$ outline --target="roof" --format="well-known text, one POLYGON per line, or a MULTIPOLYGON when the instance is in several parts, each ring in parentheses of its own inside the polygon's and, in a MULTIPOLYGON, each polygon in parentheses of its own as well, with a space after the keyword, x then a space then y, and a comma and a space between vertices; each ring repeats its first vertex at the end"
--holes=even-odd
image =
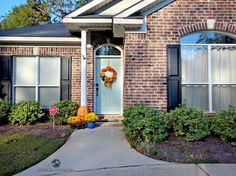
POLYGON ((72 37, 74 36, 63 23, 58 23, 56 24, 51 24, 35 26, 31 26, 19 28, 4 30, 0 30, 0 36, 6 36, 25 37, 72 37))
MULTIPOLYGON (((159 6, 163 7, 171 3, 176 0, 93 0, 78 9, 77 9, 65 16, 64 18, 76 18, 86 16, 94 16, 94 15, 99 16, 103 16, 124 17, 129 17, 133 15, 133 14, 146 15, 145 12, 147 12, 150 14, 154 12, 156 10, 152 7, 159 6), (152 9, 152 11, 148 11, 148 10, 152 9)), ((159 8, 155 9, 159 11, 159 8)))
POLYGON ((0 42, 10 42, 9 37, 12 37, 11 41, 21 41, 22 39, 27 40, 30 42, 36 38, 39 38, 35 42, 42 40, 53 41, 60 40, 61 42, 65 41, 78 42, 80 37, 80 29, 95 30, 113 30, 114 37, 124 37, 124 32, 146 32, 147 28, 146 17, 152 13, 170 4, 176 0, 93 0, 88 3, 72 12, 63 18, 63 23, 51 24, 25 27, 13 29, 4 30, 0 30, 0 42), (31 38, 31 40, 27 39, 31 38))
POLYGON ((63 22, 70 31, 78 31, 82 29, 86 29, 90 30, 101 29, 105 30, 109 29, 113 31, 115 37, 120 37, 124 36, 124 32, 146 32, 146 17, 151 14, 157 11, 175 1, 176 0, 93 0, 81 7, 72 12, 63 18, 63 22))

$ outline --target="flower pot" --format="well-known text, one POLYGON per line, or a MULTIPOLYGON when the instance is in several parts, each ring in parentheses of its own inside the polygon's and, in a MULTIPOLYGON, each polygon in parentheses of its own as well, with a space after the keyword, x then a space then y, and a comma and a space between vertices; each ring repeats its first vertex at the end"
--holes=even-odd
POLYGON ((95 122, 87 122, 87 124, 88 128, 93 129, 95 126, 95 122))

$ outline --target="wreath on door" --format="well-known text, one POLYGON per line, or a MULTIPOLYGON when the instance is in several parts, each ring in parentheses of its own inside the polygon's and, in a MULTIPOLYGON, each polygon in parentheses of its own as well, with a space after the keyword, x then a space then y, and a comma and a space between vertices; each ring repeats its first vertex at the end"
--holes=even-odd
POLYGON ((104 82, 105 87, 111 87, 113 83, 117 80, 117 74, 116 70, 112 67, 111 66, 107 66, 107 67, 101 69, 100 76, 101 78, 104 82))

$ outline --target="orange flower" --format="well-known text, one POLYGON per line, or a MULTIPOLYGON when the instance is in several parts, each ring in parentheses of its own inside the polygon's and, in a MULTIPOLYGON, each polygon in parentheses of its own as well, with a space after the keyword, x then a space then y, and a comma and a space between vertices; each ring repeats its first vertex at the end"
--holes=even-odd
POLYGON ((110 66, 108 66, 104 68, 103 67, 100 73, 100 76, 103 81, 104 81, 104 85, 107 87, 110 87, 112 83, 116 81, 117 77, 117 73, 115 69, 110 66), (106 72, 111 72, 112 74, 112 76, 111 77, 106 75, 106 72))

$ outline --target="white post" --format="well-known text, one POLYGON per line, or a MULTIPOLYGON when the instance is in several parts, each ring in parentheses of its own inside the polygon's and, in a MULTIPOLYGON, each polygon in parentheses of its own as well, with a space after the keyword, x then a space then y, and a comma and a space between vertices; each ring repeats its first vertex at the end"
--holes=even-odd
POLYGON ((81 106, 87 106, 87 31, 85 30, 81 30, 81 106))
POLYGON ((211 45, 208 45, 208 82, 209 82, 208 86, 209 98, 208 96, 209 102, 209 112, 213 112, 212 101, 212 63, 211 54, 212 56, 211 51, 211 45))

